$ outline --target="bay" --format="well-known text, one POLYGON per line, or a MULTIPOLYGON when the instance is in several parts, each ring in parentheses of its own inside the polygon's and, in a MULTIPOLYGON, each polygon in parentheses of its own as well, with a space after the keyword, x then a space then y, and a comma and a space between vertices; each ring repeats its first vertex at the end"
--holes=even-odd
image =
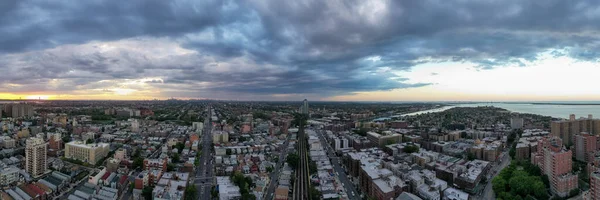
POLYGON ((550 116, 556 118, 568 119, 570 114, 575 114, 576 118, 583 117, 587 118, 589 113, 593 115, 593 116, 600 117, 600 105, 592 105, 595 103, 579 103, 557 102, 545 102, 543 103, 473 103, 457 104, 434 109, 405 114, 399 116, 408 116, 434 112, 441 112, 456 107, 468 107, 491 106, 505 109, 512 112, 536 114, 546 116, 550 116))

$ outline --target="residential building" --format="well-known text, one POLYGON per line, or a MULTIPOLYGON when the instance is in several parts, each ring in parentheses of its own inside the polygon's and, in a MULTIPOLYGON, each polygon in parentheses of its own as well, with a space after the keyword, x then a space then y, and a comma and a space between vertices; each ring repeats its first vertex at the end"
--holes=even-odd
POLYGON ((168 163, 168 161, 165 157, 165 159, 144 159, 143 165, 143 169, 151 171, 152 170, 158 170, 164 172, 162 173, 166 172, 168 163))
POLYGON ((131 123, 131 131, 136 133, 140 131, 140 125, 137 119, 132 119, 130 125, 131 123))
POLYGON ((16 167, 9 167, 1 170, 0 171, 0 186, 7 186, 16 182, 19 180, 19 173, 20 169, 16 167))
POLYGON ((217 183, 219 190, 219 200, 223 200, 240 199, 241 197, 240 188, 234 184, 233 183, 230 178, 231 177, 219 177, 221 176, 215 178, 217 178, 217 183))
POLYGON ((16 146, 16 140, 8 136, 0 136, 0 140, 2 143, 2 147, 6 148, 4 149, 9 149, 17 147, 16 146))
POLYGON ((403 192, 403 193, 399 195, 396 199, 397 200, 422 200, 421 198, 411 193, 407 192, 403 192))
POLYGON ((33 106, 30 104, 20 103, 16 104, 6 104, 4 105, 5 111, 10 117, 14 118, 29 117, 33 117, 33 106))
POLYGON ((513 117, 512 119, 511 117, 510 124, 512 129, 521 129, 523 128, 524 120, 523 118, 517 117, 513 117))
POLYGON ((590 174, 590 199, 595 200, 599 200, 600 198, 600 171, 595 171, 590 174))
POLYGON ((202 131, 204 127, 204 123, 202 122, 194 122, 193 121, 192 126, 195 131, 200 131, 200 132, 202 131))
POLYGON ((36 137, 34 138, 30 138, 26 140, 26 147, 25 151, 26 155, 26 171, 32 176, 36 177, 42 175, 47 169, 47 145, 42 138, 36 137))
POLYGON ((444 190, 442 200, 469 200, 469 194, 457 189, 453 188, 446 188, 448 189, 444 190))
POLYGON ((578 188, 577 175, 571 173, 572 167, 572 158, 573 154, 571 150, 567 150, 562 144, 564 144, 560 138, 554 136, 552 137, 545 137, 540 140, 537 148, 537 152, 532 153, 532 162, 541 168, 544 174, 548 176, 550 180, 550 187, 552 192, 557 195, 565 198, 571 190, 578 188))
POLYGON ((528 144, 522 143, 518 143, 516 146, 516 151, 515 158, 518 160, 524 160, 529 159, 530 155, 530 148, 528 144))
POLYGON ((48 134, 49 142, 49 148, 51 149, 58 150, 62 150, 64 147, 63 143, 64 143, 61 136, 61 133, 50 133, 48 134))
POLYGON ((82 141, 73 141, 66 144, 65 149, 65 157, 67 158, 74 159, 89 163, 94 164, 102 159, 108 155, 109 149, 109 144, 105 143, 98 143, 86 144, 82 141))
POLYGON ((391 144, 398 143, 402 141, 402 135, 394 133, 384 133, 380 134, 375 132, 368 132, 367 134, 367 138, 374 144, 380 147, 391 144))
POLYGON ((127 150, 122 148, 120 149, 119 149, 115 152, 114 157, 116 159, 120 161, 125 160, 129 159, 128 158, 127 154, 127 150))
POLYGON ((551 135, 558 137, 562 140, 565 146, 571 146, 573 143, 573 136, 582 132, 586 132, 593 135, 597 135, 600 134, 600 119, 593 119, 592 115, 589 115, 588 118, 584 118, 576 119, 575 115, 571 114, 569 120, 555 121, 551 122, 551 135))
POLYGON ((579 161, 585 162, 589 162, 593 160, 594 154, 598 147, 597 143, 600 138, 596 135, 592 135, 588 133, 584 132, 577 134, 574 135, 573 142, 574 147, 575 151, 575 159, 579 161))
POLYGON ((337 138, 335 139, 334 140, 334 150, 336 151, 344 149, 350 148, 349 146, 348 139, 344 138, 337 138))
POLYGON ((289 191, 288 187, 283 186, 279 186, 275 191, 275 200, 288 200, 289 192, 289 191))
POLYGON ((214 144, 225 143, 229 142, 229 136, 228 132, 224 131, 214 131, 213 134, 213 142, 214 144))

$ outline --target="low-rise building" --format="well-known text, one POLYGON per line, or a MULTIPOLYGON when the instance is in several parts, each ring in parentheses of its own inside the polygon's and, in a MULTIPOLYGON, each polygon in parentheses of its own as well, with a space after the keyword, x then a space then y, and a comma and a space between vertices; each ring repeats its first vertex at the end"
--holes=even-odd
POLYGON ((70 159, 74 159, 78 160, 92 164, 96 164, 99 161, 107 156, 109 152, 109 144, 105 143, 100 143, 86 144, 81 141, 73 141, 66 144, 65 149, 65 157, 70 159))

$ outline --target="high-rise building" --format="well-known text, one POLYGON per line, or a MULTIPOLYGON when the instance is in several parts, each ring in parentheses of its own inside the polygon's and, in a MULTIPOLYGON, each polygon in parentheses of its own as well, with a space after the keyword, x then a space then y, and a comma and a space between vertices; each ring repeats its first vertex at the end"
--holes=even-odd
POLYGON ((573 136, 582 132, 586 132, 591 134, 596 135, 600 134, 600 119, 593 119, 592 115, 588 115, 588 118, 584 118, 576 119, 574 114, 570 114, 569 120, 555 121, 551 122, 551 134, 562 139, 564 145, 569 146, 573 145, 573 136))
POLYGON ((519 129, 523 128, 524 120, 523 118, 515 117, 513 118, 511 118, 511 128, 514 129, 519 129))
POLYGON ((304 99, 303 101, 303 105, 301 107, 301 113, 307 115, 309 114, 309 107, 307 99, 304 99))
POLYGON ((33 106, 30 104, 21 103, 17 104, 6 104, 9 105, 11 113, 10 113, 12 118, 29 117, 33 117, 33 106))
POLYGON ((213 133, 213 142, 214 144, 227 143, 229 142, 229 137, 228 132, 224 131, 216 131, 214 132, 213 133))
POLYGON ((36 177, 43 174, 47 168, 47 145, 42 138, 34 137, 36 138, 30 138, 26 140, 26 148, 25 152, 26 154, 26 171, 32 176, 36 177))
POLYGON ((3 106, 3 110, 5 114, 6 112, 6 117, 11 117, 12 113, 12 106, 15 105, 11 103, 9 104, 4 104, 3 106))
POLYGON ((590 175, 590 199, 595 200, 599 200, 600 198, 600 171, 593 171, 590 175))
POLYGON ((567 150, 562 144, 563 143, 559 137, 544 137, 539 142, 537 148, 537 152, 532 153, 532 162, 541 168, 544 174, 548 176, 550 180, 550 187, 552 192, 557 195, 565 198, 571 190, 578 188, 578 175, 571 173, 572 167, 572 156, 573 154, 571 150, 567 150))
POLYGON ((79 160, 85 162, 92 164, 96 164, 100 160, 108 155, 109 149, 109 144, 105 143, 98 143, 86 144, 82 141, 73 141, 65 144, 65 157, 67 158, 79 160))
POLYGON ((575 135, 573 139, 573 143, 575 151, 575 156, 576 160, 584 162, 589 162, 593 161, 594 156, 594 152, 598 149, 598 143, 600 139, 597 135, 592 135, 588 133, 584 132, 575 135))

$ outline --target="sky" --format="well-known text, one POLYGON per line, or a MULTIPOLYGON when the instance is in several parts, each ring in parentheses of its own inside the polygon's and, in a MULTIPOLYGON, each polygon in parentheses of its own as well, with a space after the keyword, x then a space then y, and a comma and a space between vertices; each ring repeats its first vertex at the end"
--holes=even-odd
POLYGON ((511 0, 370 0, 298 0, 292 1, 270 0, 248 0, 240 1, 218 0, 171 1, 157 0, 97 0, 75 1, 53 0, 1 0, 0 5, 0 99, 107 99, 140 100, 176 98, 185 99, 272 100, 392 101, 600 101, 600 90, 596 78, 600 71, 598 63, 600 51, 600 1, 575 1, 553 0, 533 1, 511 0))

